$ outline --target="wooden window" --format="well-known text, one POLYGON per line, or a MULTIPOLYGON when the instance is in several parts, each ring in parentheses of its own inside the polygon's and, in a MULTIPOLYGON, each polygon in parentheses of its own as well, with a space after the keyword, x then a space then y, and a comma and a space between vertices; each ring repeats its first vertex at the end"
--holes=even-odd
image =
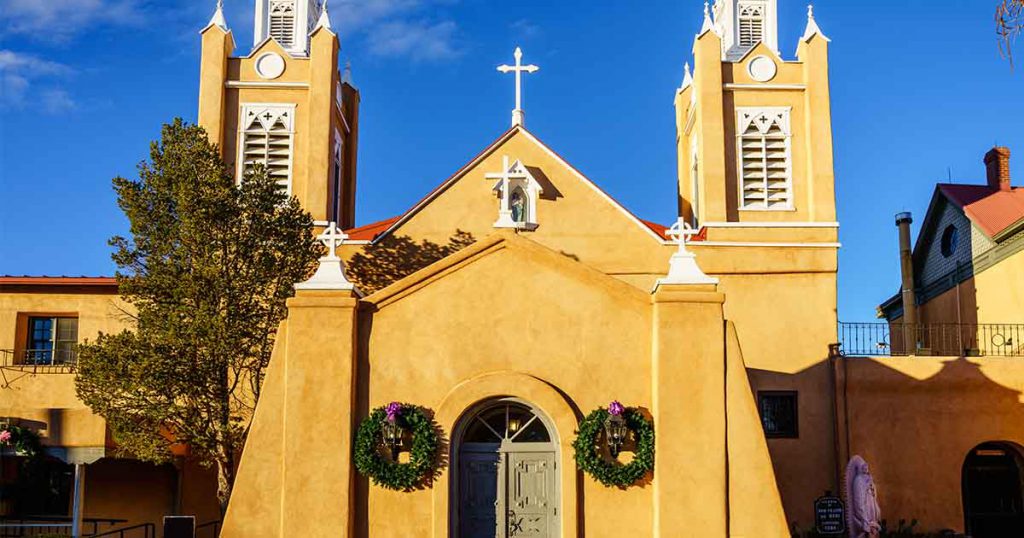
POLYGON ((792 209, 789 109, 740 109, 738 113, 739 153, 740 199, 741 209, 792 209))
POLYGON ((78 319, 74 317, 52 317, 34 316, 28 318, 27 339, 25 350, 24 363, 42 365, 66 364, 75 362, 78 336, 78 319))
POLYGON ((275 0, 271 2, 270 9, 269 34, 284 48, 290 48, 294 43, 295 35, 295 5, 294 0, 275 0))
POLYGON ((798 399, 796 391, 758 391, 758 405, 760 416, 766 437, 771 438, 798 438, 799 434, 798 423, 798 399))
POLYGON ((268 175, 277 182, 289 196, 292 188, 291 180, 294 131, 293 127, 294 105, 243 105, 241 134, 239 178, 243 178, 259 164, 263 165, 268 175))
POLYGON ((751 47, 762 41, 764 36, 764 18, 765 6, 761 4, 754 4, 740 3, 738 10, 738 42, 740 47, 751 47))
POLYGON ((335 139, 335 144, 333 156, 332 193, 333 197, 331 211, 332 221, 339 222, 341 217, 340 213, 342 181, 342 152, 343 144, 339 135, 336 132, 335 139))

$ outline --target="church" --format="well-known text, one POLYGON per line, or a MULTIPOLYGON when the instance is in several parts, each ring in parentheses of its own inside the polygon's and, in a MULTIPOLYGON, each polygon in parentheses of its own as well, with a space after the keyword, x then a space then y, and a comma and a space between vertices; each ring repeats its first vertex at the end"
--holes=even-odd
MULTIPOLYGON (((965 456, 1024 446, 1024 413, 1010 399, 1024 391, 1024 365, 961 352, 926 357, 921 347, 858 348, 851 336, 878 329, 894 340, 908 323, 894 315, 876 327, 851 326, 837 320, 838 241, 829 74, 829 41, 809 8, 798 43, 779 44, 777 0, 717 0, 705 9, 690 50, 678 50, 686 74, 674 93, 677 163, 677 213, 658 223, 637 217, 530 130, 520 94, 538 67, 518 47, 495 73, 516 87, 510 123, 494 130, 413 206, 387 220, 357 226, 356 201, 360 92, 347 68, 338 69, 339 41, 327 4, 314 0, 257 0, 253 46, 237 45, 219 3, 202 37, 198 122, 239 177, 259 164, 313 216, 326 251, 312 277, 297 284, 281 326, 223 522, 218 519, 212 478, 182 454, 173 469, 114 458, 106 427, 74 395, 74 343, 120 327, 116 281, 110 278, 0 277, 0 348, 5 348, 0 414, 39 431, 49 454, 74 468, 72 492, 76 514, 140 525, 173 513, 196 515, 222 537, 343 537, 562 538, 592 536, 790 537, 821 529, 820 499, 846 498, 848 461, 869 462, 883 516, 921 520, 920 530, 975 531, 974 537, 1004 536, 994 529, 1024 530, 1024 513, 992 515, 967 497, 965 456), (919 453, 934 442, 943 468, 925 466, 919 453), (942 395, 954 390, 966 404, 952 410, 942 395), (978 421, 978 409, 999 411, 978 421)), ((1016 471, 1018 501, 1024 450, 1007 457, 1016 471)))

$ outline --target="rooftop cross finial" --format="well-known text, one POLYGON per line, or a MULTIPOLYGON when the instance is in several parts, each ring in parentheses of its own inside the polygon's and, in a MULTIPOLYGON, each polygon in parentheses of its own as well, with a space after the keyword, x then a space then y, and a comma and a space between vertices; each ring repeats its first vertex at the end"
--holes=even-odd
POLYGON ((808 16, 809 20, 814 18, 814 14, 813 12, 814 8, 813 3, 809 3, 808 6, 808 16))
POLYGON ((337 223, 332 221, 327 226, 323 232, 317 236, 317 239, 323 243, 328 249, 328 253, 325 259, 335 260, 340 259, 336 253, 336 249, 344 243, 350 237, 346 234, 337 225, 337 223))
POLYGON ((689 238, 699 233, 688 224, 684 218, 680 217, 672 227, 667 230, 666 235, 673 239, 678 245, 678 250, 670 257, 668 274, 664 277, 657 280, 654 286, 655 292, 660 285, 672 284, 718 284, 718 279, 705 274, 696 263, 696 255, 685 248, 689 238))
POLYGON ((672 238, 678 245, 679 249, 678 253, 687 253, 686 244, 691 236, 698 234, 698 230, 693 229, 687 221, 681 217, 667 230, 666 235, 672 238))
POLYGON ((352 282, 347 279, 341 259, 337 254, 337 248, 343 244, 350 237, 334 222, 316 221, 314 226, 325 226, 325 230, 315 238, 320 241, 328 248, 327 254, 319 259, 319 265, 315 273, 309 279, 294 286, 298 290, 353 290, 358 292, 352 282))
POLYGON ((703 21, 701 29, 698 35, 702 35, 708 31, 716 32, 715 27, 711 15, 709 3, 705 0, 704 5, 703 21))
POLYGON ((323 27, 329 30, 332 29, 329 15, 328 11, 327 0, 324 0, 317 23, 316 28, 323 27))
POLYGON ((512 126, 523 126, 525 113, 522 108, 522 73, 533 73, 539 70, 539 67, 535 65, 522 65, 522 58, 523 54, 521 48, 517 47, 514 52, 515 66, 501 65, 496 69, 500 72, 505 73, 513 72, 515 76, 515 85, 516 95, 515 108, 512 113, 512 126))

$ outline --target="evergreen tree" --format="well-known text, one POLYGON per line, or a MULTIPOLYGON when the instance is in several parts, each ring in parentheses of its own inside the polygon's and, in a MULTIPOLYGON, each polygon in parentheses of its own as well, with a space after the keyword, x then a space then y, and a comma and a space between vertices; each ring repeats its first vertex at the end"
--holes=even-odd
POLYGON ((222 511, 226 508, 235 476, 236 458, 242 449, 274 343, 277 327, 286 314, 285 300, 293 294, 293 284, 307 278, 323 247, 313 237, 311 218, 294 197, 287 197, 263 169, 248 174, 239 185, 202 128, 177 120, 163 127, 161 141, 152 143, 150 161, 140 164, 138 181, 117 177, 113 181, 119 204, 130 222, 130 236, 111 239, 120 295, 130 307, 125 312, 130 328, 118 334, 102 334, 93 342, 80 345, 76 388, 78 396, 96 413, 105 418, 118 447, 124 452, 146 461, 167 462, 173 445, 184 446, 205 465, 217 467, 218 497, 222 511))

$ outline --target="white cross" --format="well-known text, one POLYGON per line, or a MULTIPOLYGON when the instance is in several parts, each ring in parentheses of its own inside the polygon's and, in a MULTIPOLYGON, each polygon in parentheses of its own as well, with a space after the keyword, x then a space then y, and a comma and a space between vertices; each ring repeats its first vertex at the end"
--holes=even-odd
POLYGON ((539 70, 539 67, 535 65, 522 65, 521 61, 523 54, 520 47, 516 47, 514 52, 515 66, 505 65, 497 66, 497 70, 503 73, 513 72, 515 76, 516 102, 512 115, 512 126, 524 125, 524 113, 521 102, 522 94, 522 72, 533 73, 539 70))
MULTIPOLYGON (((337 223, 332 221, 326 224, 326 228, 322 233, 317 236, 317 240, 321 241, 328 249, 328 254, 325 259, 335 260, 340 259, 336 253, 336 249, 343 244, 350 237, 346 234, 337 225, 337 223)), ((314 223, 321 226, 323 223, 314 223)))
POLYGON ((666 235, 672 238, 679 246, 679 252, 682 253, 686 252, 686 244, 692 236, 696 235, 699 231, 692 228, 688 222, 684 218, 680 217, 675 224, 674 224, 667 230, 666 235))

